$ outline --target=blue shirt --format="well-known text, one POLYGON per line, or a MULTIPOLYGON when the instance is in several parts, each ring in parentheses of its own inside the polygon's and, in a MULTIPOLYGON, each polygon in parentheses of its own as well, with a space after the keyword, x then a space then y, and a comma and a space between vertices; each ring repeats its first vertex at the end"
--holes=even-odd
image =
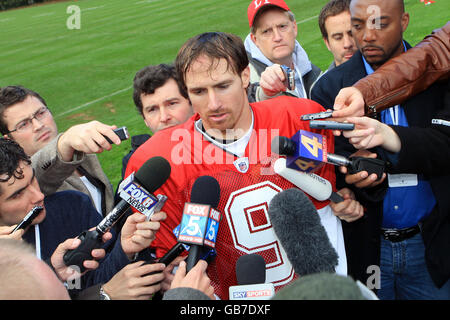
MULTIPOLYGON (((422 175, 418 175, 417 180, 418 184, 415 186, 393 187, 389 187, 383 202, 383 215, 382 228, 395 228, 400 229, 415 226, 429 214, 436 204, 436 201, 430 185, 428 181, 424 179, 422 175)), ((382 122, 389 125, 395 125, 408 127, 408 122, 404 111, 400 104, 382 111, 380 114, 382 122)), ((368 75, 374 72, 372 68, 367 62, 363 56, 362 58, 368 75)), ((403 42, 405 51, 407 51, 406 46, 403 42)))

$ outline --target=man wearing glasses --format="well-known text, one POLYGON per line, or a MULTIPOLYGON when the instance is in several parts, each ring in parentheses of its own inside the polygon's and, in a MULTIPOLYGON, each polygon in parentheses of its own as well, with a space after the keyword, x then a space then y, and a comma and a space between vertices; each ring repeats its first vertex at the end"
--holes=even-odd
POLYGON ((88 195, 99 213, 105 215, 114 207, 113 192, 111 184, 103 171, 95 153, 111 149, 111 145, 104 136, 108 137, 114 144, 120 144, 120 140, 113 131, 114 127, 95 121, 73 126, 63 133, 59 134, 55 121, 44 99, 37 93, 21 86, 9 86, 0 88, 0 133, 5 137, 16 141, 24 150, 26 154, 32 157, 32 161, 41 189, 45 195, 64 190, 78 190, 88 195))

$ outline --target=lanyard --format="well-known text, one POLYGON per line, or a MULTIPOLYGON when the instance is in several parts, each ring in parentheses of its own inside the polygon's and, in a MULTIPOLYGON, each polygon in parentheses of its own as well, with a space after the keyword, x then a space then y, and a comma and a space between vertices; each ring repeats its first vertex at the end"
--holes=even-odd
POLYGON ((397 105, 393 106, 395 107, 389 108, 390 115, 393 123, 393 125, 398 125, 399 121, 399 106, 397 105))
POLYGON ((38 258, 38 259, 42 260, 41 257, 41 253, 40 236, 39 226, 37 223, 35 226, 35 239, 36 255, 38 258))

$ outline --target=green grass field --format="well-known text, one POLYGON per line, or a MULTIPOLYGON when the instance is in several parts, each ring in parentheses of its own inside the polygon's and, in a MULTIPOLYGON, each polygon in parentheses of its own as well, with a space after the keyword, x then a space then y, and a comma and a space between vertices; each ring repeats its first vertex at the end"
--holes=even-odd
MULTIPOLYGON (((75 124, 95 119, 105 123, 127 126, 131 135, 147 132, 147 128, 135 109, 132 99, 132 80, 136 71, 147 65, 173 61, 180 46, 191 36, 208 31, 222 31, 234 33, 244 38, 248 34, 247 9, 249 0, 143 0, 84 0, 60 2, 0 12, 0 86, 21 84, 38 92, 45 98, 54 115, 60 132, 75 124), (66 10, 71 4, 81 7, 81 29, 68 30, 66 23, 71 16, 66 10)), ((299 27, 298 39, 307 52, 312 62, 323 70, 327 68, 332 58, 322 41, 316 17, 327 0, 286 0, 296 17, 299 27)), ((411 14, 411 22, 404 36, 413 46, 434 29, 442 26, 449 20, 450 0, 438 0, 432 5, 426 6, 418 0, 405 0, 406 10, 411 14)), ((128 152, 130 145, 129 141, 99 155, 103 168, 115 187, 120 178, 121 158, 128 152)))

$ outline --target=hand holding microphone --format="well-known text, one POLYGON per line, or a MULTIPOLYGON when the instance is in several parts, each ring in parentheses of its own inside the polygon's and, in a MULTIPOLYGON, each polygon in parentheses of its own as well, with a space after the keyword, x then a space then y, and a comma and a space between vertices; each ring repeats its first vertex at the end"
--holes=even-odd
POLYGON ((170 289, 173 289, 182 287, 186 287, 198 290, 206 294, 210 299, 215 300, 214 289, 211 284, 210 278, 207 276, 206 271, 208 265, 206 261, 200 259, 195 266, 187 273, 187 265, 185 261, 181 261, 173 279, 170 289))
POLYGON ((160 221, 167 219, 167 214, 163 210, 152 215, 152 216, 148 222, 145 215, 137 212, 128 217, 124 225, 121 230, 121 242, 124 253, 128 255, 131 260, 133 254, 139 252, 144 249, 149 247, 151 243, 156 237, 156 233, 160 227, 160 221))
MULTIPOLYGON (((131 205, 140 212, 148 212, 155 213, 151 210, 158 204, 158 198, 151 194, 161 187, 170 176, 170 165, 167 160, 161 157, 153 157, 145 162, 141 168, 137 171, 133 181, 127 181, 125 186, 120 193, 122 199, 115 207, 97 226, 94 230, 84 231, 77 237, 83 242, 74 250, 68 251, 64 256, 64 261, 67 266, 74 265, 80 268, 82 273, 85 269, 82 261, 91 259, 91 250, 102 246, 101 236, 109 230, 116 223, 131 205)), ((125 246, 124 250, 127 250, 129 244, 132 251, 136 246, 133 249, 133 243, 128 243, 125 240, 125 246)))
MULTIPOLYGON (((72 280, 75 278, 82 276, 85 272, 90 271, 97 269, 99 265, 98 260, 104 259, 105 253, 105 249, 93 249, 91 252, 92 260, 87 260, 83 261, 84 272, 80 274, 74 273, 76 271, 66 265, 63 260, 64 254, 70 250, 76 249, 80 244, 81 240, 77 238, 71 238, 58 245, 58 246, 53 253, 50 259, 50 262, 54 270, 58 277, 62 281, 72 280)), ((102 237, 102 241, 105 242, 109 241, 112 237, 111 233, 107 232, 102 237)))

